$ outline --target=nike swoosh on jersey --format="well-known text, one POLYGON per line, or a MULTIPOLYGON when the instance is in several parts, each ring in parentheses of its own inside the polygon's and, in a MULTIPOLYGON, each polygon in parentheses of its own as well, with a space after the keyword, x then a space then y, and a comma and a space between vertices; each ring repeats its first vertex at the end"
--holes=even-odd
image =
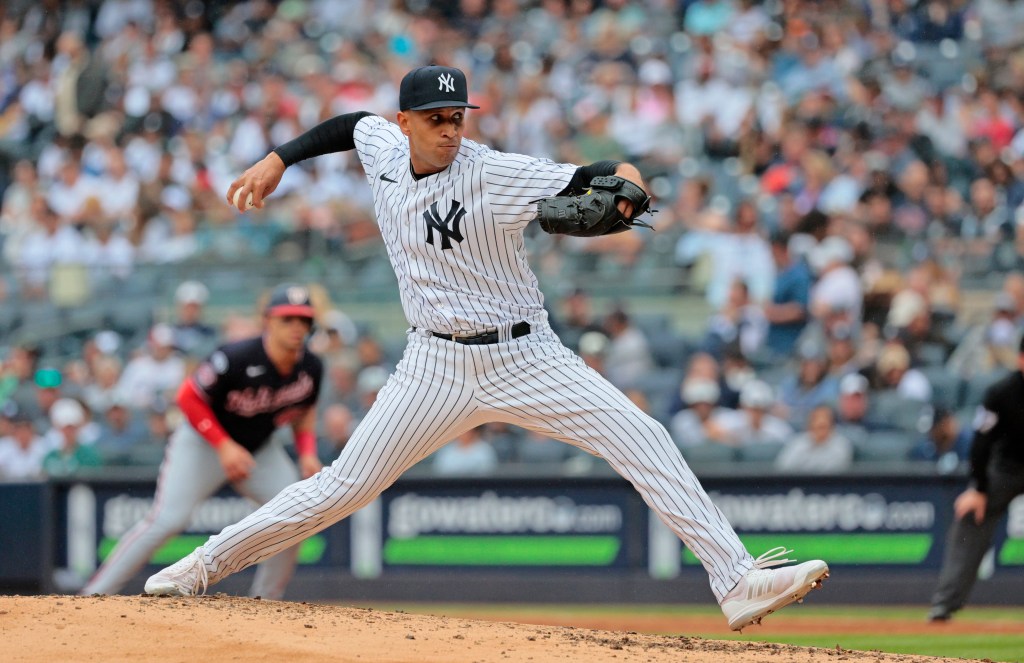
POLYGON ((391 183, 397 183, 397 180, 392 179, 388 177, 384 174, 381 174, 379 178, 380 180, 391 183))
POLYGON ((266 368, 262 366, 248 366, 246 369, 246 375, 249 377, 257 377, 264 374, 266 372, 266 368))

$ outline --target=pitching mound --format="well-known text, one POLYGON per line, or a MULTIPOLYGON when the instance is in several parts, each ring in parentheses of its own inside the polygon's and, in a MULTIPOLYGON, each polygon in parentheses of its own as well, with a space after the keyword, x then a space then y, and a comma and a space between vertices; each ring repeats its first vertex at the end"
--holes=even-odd
POLYGON ((742 643, 608 631, 390 613, 367 609, 256 600, 217 595, 192 599, 127 596, 90 598, 62 596, 0 597, 0 636, 5 661, 29 662, 130 660, 139 662, 248 661, 322 661, 410 663, 515 662, 545 663, 555 661, 681 663, 764 663, 843 661, 857 662, 920 663, 947 660, 927 657, 798 647, 765 643, 742 643))

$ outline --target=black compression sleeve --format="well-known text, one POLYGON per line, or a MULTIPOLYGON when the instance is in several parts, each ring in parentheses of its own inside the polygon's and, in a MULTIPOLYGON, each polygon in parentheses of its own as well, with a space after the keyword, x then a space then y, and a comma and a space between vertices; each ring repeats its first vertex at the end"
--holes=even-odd
POLYGON ((373 114, 365 111, 360 111, 337 116, 323 122, 289 142, 277 147, 273 150, 288 167, 300 161, 325 154, 355 149, 354 132, 357 122, 362 118, 373 114))
POLYGON ((609 160, 603 160, 584 166, 578 167, 568 185, 560 192, 557 195, 561 196, 566 195, 579 195, 589 188, 591 180, 595 177, 614 175, 616 169, 621 162, 609 160))

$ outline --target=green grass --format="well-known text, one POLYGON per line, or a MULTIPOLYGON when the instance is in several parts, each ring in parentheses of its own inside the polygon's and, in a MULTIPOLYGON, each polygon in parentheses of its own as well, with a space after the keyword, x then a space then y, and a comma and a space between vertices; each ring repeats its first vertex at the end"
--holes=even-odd
MULTIPOLYGON (((833 649, 838 645, 845 649, 868 651, 878 650, 883 652, 970 659, 970 660, 987 659, 991 661, 1018 663, 1024 660, 1024 635, 963 634, 953 635, 924 634, 920 635, 830 635, 800 636, 774 635, 769 639, 773 642, 833 649)), ((701 636, 719 639, 751 640, 756 641, 765 638, 749 637, 732 638, 720 636, 701 636)))
MULTIPOLYGON (((719 640, 762 641, 834 649, 837 645, 844 649, 994 661, 1010 663, 1024 663, 1024 607, 969 607, 956 615, 957 623, 987 625, 997 623, 1008 625, 1017 632, 1006 634, 968 634, 943 632, 942 626, 921 634, 858 634, 821 632, 821 625, 839 620, 874 622, 879 619, 923 623, 928 608, 923 606, 812 606, 808 605, 789 612, 770 616, 771 623, 782 624, 789 620, 815 623, 814 633, 804 635, 761 632, 751 628, 746 634, 735 634, 724 629, 712 633, 686 632, 687 635, 719 640)), ((612 617, 616 615, 669 617, 677 621, 683 631, 688 617, 721 617, 715 606, 643 605, 440 604, 417 603, 413 604, 372 604, 377 609, 423 614, 441 614, 455 617, 501 619, 506 615, 526 618, 570 620, 578 618, 583 626, 588 617, 612 617)))

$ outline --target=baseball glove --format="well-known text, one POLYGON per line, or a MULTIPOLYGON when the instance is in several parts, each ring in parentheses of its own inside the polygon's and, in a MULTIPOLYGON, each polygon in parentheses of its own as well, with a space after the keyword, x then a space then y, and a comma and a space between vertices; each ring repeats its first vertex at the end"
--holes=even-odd
POLYGON ((636 218, 649 211, 650 198, 643 189, 630 181, 618 176, 599 176, 591 180, 590 189, 578 196, 555 196, 537 200, 537 217, 543 230, 551 234, 563 234, 580 237, 592 237, 622 232, 635 226, 652 227, 636 218), (618 203, 624 199, 632 203, 632 214, 627 217, 618 208, 618 203))

